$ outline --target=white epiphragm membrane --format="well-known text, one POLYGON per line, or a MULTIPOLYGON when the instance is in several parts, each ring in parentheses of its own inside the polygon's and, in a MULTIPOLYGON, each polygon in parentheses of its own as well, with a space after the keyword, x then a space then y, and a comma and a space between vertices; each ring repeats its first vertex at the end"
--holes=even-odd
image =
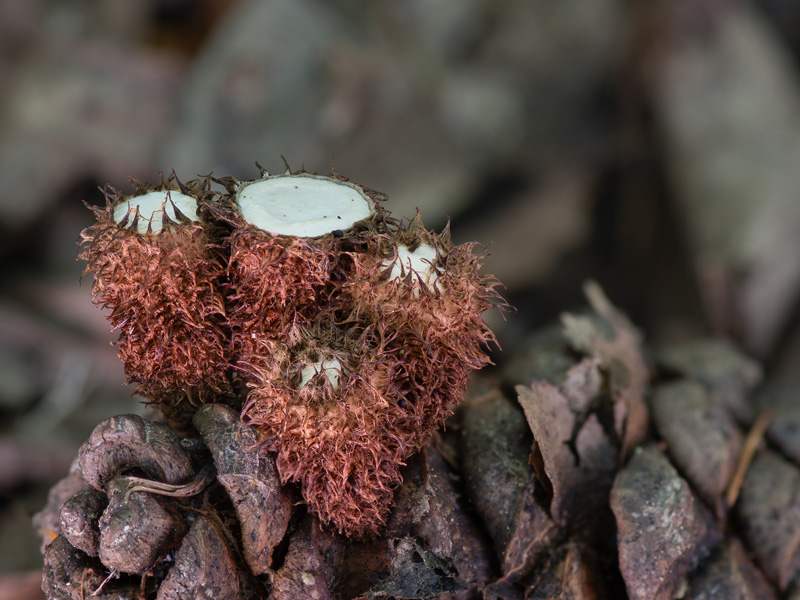
POLYGON ((317 374, 322 373, 328 378, 334 390, 338 390, 342 366, 338 360, 332 359, 315 362, 303 368, 301 372, 301 377, 300 390, 317 374))
POLYGON ((438 277, 437 273, 433 266, 436 262, 437 255, 436 249, 427 244, 421 244, 412 253, 406 245, 399 245, 397 248, 397 259, 393 262, 389 280, 407 277, 410 271, 416 272, 412 277, 415 287, 419 280, 426 286, 432 286, 438 277))
POLYGON ((130 227, 133 219, 133 209, 139 208, 137 227, 138 233, 146 233, 149 225, 151 232, 156 233, 160 232, 163 226, 162 220, 164 209, 169 219, 177 222, 175 207, 186 217, 192 221, 199 221, 197 213, 197 201, 192 197, 176 191, 163 190, 150 192, 142 195, 130 198, 125 202, 121 203, 114 208, 113 218, 116 223, 120 223, 130 211, 126 227, 130 227))
POLYGON ((309 175, 288 175, 269 177, 244 186, 238 194, 237 201, 241 214, 247 222, 270 234, 303 237, 318 237, 337 230, 346 230, 356 223, 373 215, 372 202, 357 186, 325 177, 309 175))

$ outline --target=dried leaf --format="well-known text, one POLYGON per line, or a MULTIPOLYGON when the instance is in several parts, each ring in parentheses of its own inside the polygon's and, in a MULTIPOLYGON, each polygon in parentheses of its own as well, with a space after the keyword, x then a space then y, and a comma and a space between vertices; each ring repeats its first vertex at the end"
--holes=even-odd
POLYGON ((566 382, 559 388, 542 381, 536 381, 530 386, 517 386, 519 399, 534 437, 534 464, 539 480, 551 488, 550 514, 555 522, 562 526, 569 524, 574 526, 586 520, 596 521, 598 512, 607 506, 607 495, 612 483, 616 466, 616 451, 593 415, 580 422, 571 406, 576 405, 587 406, 599 392, 599 380, 590 373, 598 368, 594 359, 586 359, 570 370, 566 382), (595 382, 586 388, 586 382, 595 382))
POLYGON ((596 283, 588 282, 583 289, 597 318, 567 314, 562 315, 565 335, 575 349, 599 360, 600 368, 608 378, 609 393, 614 404, 614 422, 616 434, 621 444, 621 457, 627 457, 630 451, 643 442, 647 434, 648 417, 644 394, 649 377, 649 372, 640 349, 641 336, 626 317, 613 306, 596 283))
POLYGON ((611 493, 611 507, 614 513, 618 529, 619 566, 631 600, 671 600, 692 566, 710 551, 722 536, 714 526, 711 516, 694 497, 687 484, 678 474, 663 454, 653 446, 637 449, 626 467, 619 472, 611 493))

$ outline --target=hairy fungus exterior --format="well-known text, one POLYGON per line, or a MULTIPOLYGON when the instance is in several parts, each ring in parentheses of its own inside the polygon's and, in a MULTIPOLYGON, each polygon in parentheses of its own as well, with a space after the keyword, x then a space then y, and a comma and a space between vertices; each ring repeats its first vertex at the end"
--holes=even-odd
POLYGON ((378 531, 390 507, 405 462, 449 416, 464 394, 469 373, 489 363, 484 347, 495 339, 481 317, 484 311, 497 303, 496 280, 479 274, 482 258, 472 244, 453 246, 447 229, 439 235, 424 228, 419 215, 409 222, 393 220, 381 206, 382 195, 335 175, 329 177, 297 172, 274 176, 263 171, 258 180, 217 179, 229 192, 221 198, 209 189, 210 178, 182 186, 171 180, 156 186, 140 186, 130 198, 109 192, 105 209, 94 209, 99 222, 82 233, 87 271, 94 272, 93 300, 111 309, 110 322, 120 333, 118 347, 129 379, 173 421, 190 416, 195 404, 231 391, 231 372, 244 380, 249 389, 242 413, 243 422, 253 426, 264 449, 277 454, 277 469, 282 482, 298 482, 308 506, 324 521, 347 535, 361 536, 378 531))
POLYGON ((303 332, 330 312, 339 282, 345 277, 344 250, 378 223, 383 215, 378 196, 369 190, 338 178, 320 176, 301 172, 275 176, 263 172, 261 179, 246 182, 230 179, 225 181, 232 200, 227 220, 233 229, 230 239, 229 275, 230 279, 229 310, 234 352, 240 362, 249 363, 261 354, 257 347, 263 337, 298 345, 302 340, 303 332))
POLYGON ((348 535, 363 535, 378 531, 391 505, 393 493, 402 480, 400 470, 407 458, 422 447, 432 432, 442 425, 464 394, 469 373, 488 364, 484 346, 495 339, 481 317, 496 297, 496 280, 478 275, 481 259, 472 245, 453 246, 447 230, 440 235, 424 230, 419 217, 406 224, 389 218, 369 192, 338 179, 296 174, 275 177, 267 176, 255 183, 230 185, 240 217, 231 239, 231 302, 229 310, 235 350, 251 387, 243 413, 244 421, 256 427, 266 448, 278 453, 277 466, 282 480, 300 482, 304 498, 321 519, 348 535), (374 208, 359 219, 343 219, 347 228, 335 231, 284 228, 277 232, 263 231, 244 218, 242 199, 251 184, 269 181, 279 193, 309 186, 297 194, 306 203, 317 201, 326 208, 334 187, 343 186, 373 201, 374 208))
POLYGON ((82 248, 79 258, 88 262, 84 273, 93 272, 92 296, 95 304, 108 308, 112 331, 120 332, 116 343, 129 382, 136 382, 139 393, 164 410, 168 417, 187 410, 185 405, 205 402, 212 396, 229 393, 227 320, 223 296, 219 290, 219 280, 224 274, 224 266, 213 226, 207 218, 207 205, 210 195, 208 179, 180 184, 173 177, 154 186, 138 184, 133 195, 125 196, 110 188, 106 190, 106 206, 92 209, 98 222, 81 233, 82 248))

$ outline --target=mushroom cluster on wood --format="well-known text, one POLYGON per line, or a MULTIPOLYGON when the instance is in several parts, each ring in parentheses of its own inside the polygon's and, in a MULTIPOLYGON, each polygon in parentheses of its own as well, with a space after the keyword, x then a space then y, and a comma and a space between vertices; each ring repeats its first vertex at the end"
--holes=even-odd
POLYGON ((263 451, 276 453, 281 482, 299 482, 305 501, 320 518, 345 534, 358 536, 379 531, 401 479, 400 468, 444 422, 463 397, 469 373, 490 363, 485 347, 495 339, 482 317, 491 306, 505 306, 496 291, 497 279, 479 273, 483 256, 474 244, 453 245, 447 228, 440 234, 425 229, 419 214, 411 220, 394 220, 382 206, 384 195, 340 177, 293 172, 273 176, 263 171, 256 181, 207 178, 181 185, 174 177, 158 186, 139 186, 133 197, 110 193, 106 208, 95 210, 99 223, 82 233, 87 271, 94 272, 94 301, 110 308, 112 328, 120 330, 118 345, 130 381, 137 382, 139 392, 164 411, 169 423, 180 430, 188 427, 198 405, 217 401, 239 409, 243 422, 254 427, 263 451), (226 192, 211 191, 213 181, 221 184, 226 192))

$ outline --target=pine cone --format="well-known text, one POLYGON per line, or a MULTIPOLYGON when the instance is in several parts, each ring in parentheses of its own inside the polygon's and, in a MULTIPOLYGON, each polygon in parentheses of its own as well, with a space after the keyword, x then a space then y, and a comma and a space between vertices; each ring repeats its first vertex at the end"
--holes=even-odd
POLYGON ((43 587, 49 598, 126 597, 189 598, 201 592, 219 598, 263 598, 263 586, 253 577, 267 568, 272 551, 284 535, 293 503, 278 484, 274 464, 253 452, 254 433, 241 427, 234 411, 221 405, 208 405, 196 415, 195 422, 204 439, 181 439, 165 425, 129 415, 112 418, 100 424, 79 451, 80 476, 90 487, 75 494, 61 505, 59 535, 46 549, 43 587))
POLYGON ((700 341, 659 349, 655 354, 655 370, 644 361, 638 333, 593 284, 586 289, 593 310, 586 314, 562 316, 562 325, 533 336, 528 352, 518 354, 505 371, 504 390, 515 389, 516 400, 497 389, 476 390, 462 410, 461 448, 465 486, 474 507, 492 537, 500 573, 484 590, 484 598, 626 598, 637 600, 724 598, 771 599, 795 591, 800 559, 796 518, 800 468, 787 458, 797 446, 796 437, 786 434, 798 417, 795 404, 770 394, 756 402, 748 396, 760 379, 760 367, 721 341, 700 341), (766 406, 778 415, 766 434, 773 448, 762 447, 749 463, 745 434, 766 406))
POLYGON ((56 536, 46 548, 43 588, 48 598, 194 598, 200 595, 217 598, 353 598, 374 589, 372 597, 405 597, 466 591, 489 581, 490 561, 484 539, 458 502, 451 480, 451 470, 433 448, 415 456, 404 470, 405 480, 383 536, 355 542, 328 530, 318 518, 297 507, 297 491, 280 486, 273 457, 258 450, 254 429, 241 426, 237 414, 223 405, 206 405, 195 415, 194 424, 202 439, 180 439, 167 426, 131 415, 112 418, 100 424, 80 450, 81 490, 65 501, 55 497, 36 521, 42 526, 53 521, 47 517, 57 512, 61 517, 52 534, 56 536))

